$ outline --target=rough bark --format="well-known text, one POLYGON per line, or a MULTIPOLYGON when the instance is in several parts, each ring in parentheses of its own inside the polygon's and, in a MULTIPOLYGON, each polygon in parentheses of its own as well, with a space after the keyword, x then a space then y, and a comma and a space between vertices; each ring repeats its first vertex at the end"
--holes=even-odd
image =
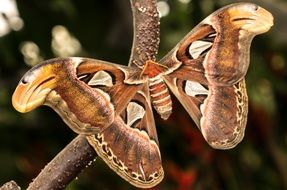
POLYGON ((159 15, 157 9, 157 0, 131 0, 131 2, 133 13, 133 23, 134 32, 133 43, 129 65, 134 66, 136 65, 141 66, 148 60, 155 60, 156 56, 158 52, 159 40, 159 26, 160 24, 159 19, 159 15))
POLYGON ((0 187, 0 190, 20 190, 21 189, 17 184, 15 181, 10 181, 6 183, 0 187))

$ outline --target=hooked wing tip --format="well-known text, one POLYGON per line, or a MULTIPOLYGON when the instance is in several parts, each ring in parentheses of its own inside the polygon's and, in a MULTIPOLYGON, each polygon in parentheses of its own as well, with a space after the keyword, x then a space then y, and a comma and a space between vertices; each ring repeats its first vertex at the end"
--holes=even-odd
POLYGON ((45 101, 46 97, 51 90, 56 86, 55 82, 55 77, 52 72, 51 67, 52 66, 46 65, 41 66, 43 67, 39 67, 35 69, 32 69, 25 74, 19 83, 14 92, 12 98, 12 104, 14 108, 18 111, 23 113, 28 112, 43 104, 45 101))

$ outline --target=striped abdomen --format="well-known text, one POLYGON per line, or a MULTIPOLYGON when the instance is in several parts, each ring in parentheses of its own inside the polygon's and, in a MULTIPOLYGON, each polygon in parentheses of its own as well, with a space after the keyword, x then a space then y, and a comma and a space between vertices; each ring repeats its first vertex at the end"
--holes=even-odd
POLYGON ((157 112, 160 114, 161 118, 165 119, 169 119, 168 118, 172 112, 172 103, 170 95, 167 87, 163 80, 159 77, 158 79, 153 78, 149 80, 149 88, 151 99, 152 104, 157 112))

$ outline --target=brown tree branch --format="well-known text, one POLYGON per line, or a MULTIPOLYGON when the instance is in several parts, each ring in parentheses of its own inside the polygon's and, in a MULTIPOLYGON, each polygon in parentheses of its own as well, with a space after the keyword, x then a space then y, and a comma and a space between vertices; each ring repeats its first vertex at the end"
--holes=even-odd
POLYGON ((97 155, 93 148, 89 144, 86 139, 84 135, 78 135, 75 139, 66 146, 51 162, 47 165, 45 167, 29 186, 27 190, 38 190, 39 188, 43 190, 60 189, 64 189, 83 169, 91 162, 92 162, 97 155))
MULTIPOLYGON (((63 189, 85 168, 88 163, 92 162, 97 155, 93 148, 89 144, 84 135, 79 135, 56 156, 40 173, 28 187, 29 190, 36 190, 40 188, 43 190, 54 189, 63 189)), ((130 0, 133 13, 134 35, 133 43, 129 65, 133 66, 138 65, 143 65, 146 60, 155 60, 158 49, 159 41, 159 18, 156 4, 156 0, 130 0)))
POLYGON ((15 181, 10 181, 6 183, 0 187, 0 190, 21 190, 21 189, 17 184, 15 181))
POLYGON ((131 2, 133 13, 133 24, 134 32, 133 43, 129 65, 132 66, 138 65, 141 66, 148 60, 155 60, 158 52, 159 40, 159 31, 160 27, 159 16, 157 9, 157 0, 131 0, 131 2))

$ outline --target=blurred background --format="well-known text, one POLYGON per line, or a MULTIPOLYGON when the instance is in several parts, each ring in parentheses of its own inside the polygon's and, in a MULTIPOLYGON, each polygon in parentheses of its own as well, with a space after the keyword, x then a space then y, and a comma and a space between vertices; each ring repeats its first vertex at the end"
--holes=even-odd
MULTIPOLYGON (((11 96, 21 77, 27 70, 41 61, 55 57, 82 56, 100 59, 120 64, 127 65, 129 58, 132 41, 132 21, 129 0, 94 1, 58 0, 41 1, 37 0, 22 1, 8 0, 0 0, 0 7, 0 169, 0 185, 13 179, 24 189, 48 162, 76 136, 53 110, 47 107, 41 107, 29 113, 21 114, 15 111, 11 104, 11 96)), ((197 190, 206 189, 218 190, 225 189, 239 190, 260 189, 260 190, 287 189, 287 67, 286 63, 287 55, 287 0, 258 0, 252 1, 272 12, 275 18, 275 24, 270 32, 256 37, 252 43, 250 68, 247 77, 247 85, 249 97, 249 114, 245 137, 241 143, 234 149, 225 151, 215 150, 207 145, 196 126, 180 104, 173 98, 175 111, 169 120, 163 121, 155 114, 162 155, 165 177, 162 183, 153 189, 158 190, 182 190, 193 189, 197 190)), ((162 0, 157 2, 161 17, 161 39, 158 60, 164 55, 189 31, 198 23, 216 9, 237 1, 207 0, 162 0)), ((66 189, 72 190, 97 189, 136 189, 123 180, 110 170, 99 157, 94 163, 83 171, 66 189)))

